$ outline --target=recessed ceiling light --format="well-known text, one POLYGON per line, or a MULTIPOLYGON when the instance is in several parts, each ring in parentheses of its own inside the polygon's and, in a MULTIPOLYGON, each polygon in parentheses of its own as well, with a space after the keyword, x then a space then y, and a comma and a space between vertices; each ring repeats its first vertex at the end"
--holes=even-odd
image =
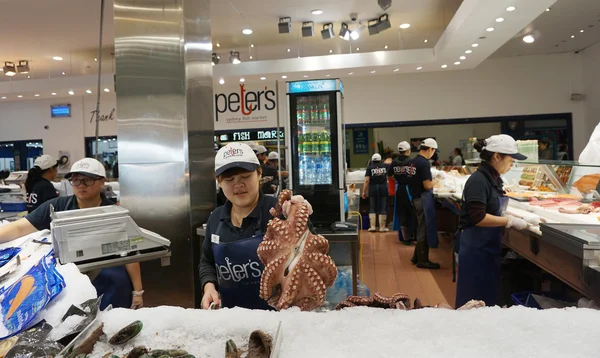
POLYGON ((551 10, 551 8, 547 8, 545 11, 547 12, 551 10))
POLYGON ((329 53, 332 53, 333 51, 334 50, 329 50, 329 53))
POLYGON ((97 62, 99 60, 96 58, 94 58, 94 61, 97 62))
POLYGON ((284 75, 283 74, 282 79, 287 79, 287 77, 288 76, 284 75))
POLYGON ((216 45, 216 47, 220 47, 221 46, 219 42, 217 42, 216 45))
POLYGON ((456 61, 455 63, 454 61, 454 65, 459 65, 462 63, 460 61, 456 61))
POLYGON ((29 79, 32 77, 29 75, 26 77, 29 79))
POLYGON ((422 70, 423 67, 417 67, 417 70, 422 70))
POLYGON ((62 74, 63 75, 67 74, 63 71, 62 74))
POLYGON ((19 98, 20 98, 24 97, 21 95, 16 96, 19 98))
POLYGON ((288 52, 290 52, 292 50, 288 48, 287 51, 288 52))
POLYGON ((463 56, 458 57, 462 60, 466 60, 466 56, 463 55, 463 56))
POLYGON ((465 52, 466 54, 470 54, 474 51, 470 50, 466 50, 465 52))
POLYGON ((54 93, 51 93, 52 96, 56 96, 57 94, 53 92, 54 93))
POLYGON ((527 43, 532 43, 536 40, 535 39, 532 35, 527 35, 523 37, 523 41, 527 43))
POLYGON ((243 83, 244 81, 245 83, 245 78, 240 78, 240 80, 239 81, 243 83))
POLYGON ((243 28, 242 33, 246 35, 250 35, 254 32, 250 29, 244 29, 243 28))
POLYGON ((386 45, 385 44, 384 49, 388 49, 388 46, 386 45))
POLYGON ((584 32, 583 28, 581 31, 580 29, 580 33, 583 33, 584 32))
POLYGON ((575 38, 575 35, 571 35, 571 39, 575 38))
POLYGON ((323 11, 319 9, 314 9, 316 10, 312 10, 311 13, 314 15, 319 15, 323 14, 323 11))
POLYGON ((428 39, 426 39, 425 38, 424 43, 427 43, 428 41, 428 39))
POLYGON ((475 43, 470 46, 474 48, 475 48, 479 46, 479 44, 475 43))
POLYGON ((221 85, 225 83, 225 80, 221 78, 220 80, 219 78, 219 84, 221 84, 221 85))
POLYGON ((110 89, 109 88, 105 88, 104 91, 105 92, 110 92, 110 89))
POLYGON ((377 71, 373 70, 369 72, 372 74, 377 73, 375 72, 377 71))
POLYGON ((327 73, 326 77, 330 77, 329 73, 328 75, 327 73))
POLYGON ((4 96, 2 97, 1 98, 1 99, 5 99, 8 98, 4 96))
POLYGON ((492 27, 490 27, 485 30, 488 32, 493 32, 495 29, 492 27))
POLYGON ((411 25, 407 23, 404 23, 399 26, 402 29, 408 29, 411 25))
POLYGON ((91 94, 92 92, 92 91, 88 89, 89 90, 86 90, 87 95, 88 94, 91 94))
POLYGON ((359 51, 361 49, 357 47, 356 50, 357 51, 359 51))
POLYGON ((348 75, 353 75, 353 72, 349 72, 348 75))
POLYGON ((63 59, 63 58, 59 56, 55 56, 54 55, 53 60, 58 61, 62 61, 63 59))
POLYGON ((307 78, 308 78, 308 75, 305 75, 302 77, 307 78))
POLYGON ((266 77, 260 77, 260 80, 266 80, 266 77))
POLYGON ((515 10, 517 8, 513 6, 509 6, 509 7, 505 9, 510 12, 511 12, 515 10))
POLYGON ((250 56, 249 59, 253 59, 253 56, 250 56))
POLYGON ((441 68, 445 68, 449 67, 445 64, 441 66, 441 68))
POLYGON ((500 17, 495 20, 497 23, 500 23, 504 21, 504 18, 500 17))
POLYGON ((254 44, 251 44, 251 48, 254 48, 254 44))
POLYGON ((74 95, 74 92, 73 91, 69 91, 68 94, 70 95, 74 95))
POLYGON ((393 72, 397 72, 401 69, 397 68, 393 70, 395 71, 393 72))
POLYGON ((35 94, 34 97, 39 97, 40 95, 39 94, 35 94))

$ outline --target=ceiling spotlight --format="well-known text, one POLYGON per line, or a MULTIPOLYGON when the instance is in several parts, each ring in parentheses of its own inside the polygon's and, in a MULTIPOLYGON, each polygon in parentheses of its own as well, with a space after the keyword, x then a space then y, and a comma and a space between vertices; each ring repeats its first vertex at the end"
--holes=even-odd
POLYGON ((462 63, 460 61, 456 61, 455 63, 454 61, 454 65, 459 65, 462 63))
POLYGON ((285 79, 287 79, 287 77, 288 76, 284 75, 280 78, 285 79))
POLYGON ((29 73, 29 65, 27 60, 21 60, 18 65, 17 67, 17 71, 22 74, 26 74, 29 73))
POLYGON ((260 80, 266 80, 266 77, 260 77, 260 80))
POLYGON ((242 32, 245 35, 250 35, 254 32, 250 29, 243 29, 242 32))
POLYGON ((3 70, 6 76, 12 76, 16 75, 16 68, 13 62, 5 62, 5 64, 3 68, 3 70))
POLYGON ((417 70, 421 70, 424 68, 422 67, 417 67, 417 70))
POLYGON ((245 78, 240 78, 240 80, 239 81, 243 83, 244 81, 245 83, 245 78))
POLYGON ((488 32, 493 32, 495 29, 492 27, 490 27, 485 30, 488 32))
POLYGON ((250 56, 249 59, 252 60, 253 58, 253 56, 250 56))
POLYGON ((552 9, 550 8, 548 8, 544 11, 548 12, 552 9))
POLYGON ((474 51, 470 50, 466 50, 465 52, 466 54, 470 54, 474 51))
POLYGON ((239 52, 235 51, 230 51, 230 54, 229 59, 232 64, 240 64, 241 62, 241 61, 240 57, 239 52))
POLYGON ((305 78, 306 78, 310 77, 307 75, 302 76, 305 78))
POLYGON ((532 43, 536 40, 535 39, 532 35, 528 35, 524 36, 522 40, 526 43, 532 43))
POLYGON ((325 39, 329 39, 333 37, 334 36, 333 25, 332 23, 328 23, 323 25, 323 29, 321 32, 322 38, 325 39))
POLYGON ((312 22, 303 22, 301 32, 302 30, 302 37, 310 37, 314 36, 314 23, 312 22))
POLYGON ((65 75, 66 75, 66 73, 64 71, 60 74, 65 75))
POLYGON ((92 91, 88 89, 89 90, 86 90, 87 95, 88 94, 91 94, 92 92, 92 91))
POLYGON ((212 53, 212 64, 213 66, 218 64, 220 60, 220 56, 216 53, 212 53))
POLYGON ((349 72, 348 75, 353 75, 353 72, 349 72))
POLYGON ((221 46, 220 43, 217 42, 216 47, 220 47, 221 46))
POLYGON ((357 51, 359 51, 361 49, 357 47, 356 50, 357 51))
POLYGON ((575 35, 571 35, 571 39, 575 38, 575 35))
POLYGON ((497 23, 500 23, 504 21, 504 18, 500 17, 495 20, 497 23))
POLYGON ((40 95, 39 94, 35 94, 34 97, 39 97, 40 95))
POLYGON ((404 23, 399 26, 402 29, 406 29, 410 28, 411 25, 407 23, 404 23))
POLYGON ((21 98, 23 97, 23 95, 19 95, 16 97, 21 98))
POLYGON ((330 77, 330 74, 327 74, 326 77, 330 77))
POLYGON ((311 13, 314 15, 319 15, 323 14, 323 11, 319 9, 314 9, 316 10, 312 10, 311 13))
POLYGON ((470 46, 474 48, 475 48, 479 46, 479 44, 475 43, 470 46))
POLYGON ((67 93, 70 95, 74 95, 74 93, 72 90, 67 93))
POLYGON ((29 79, 32 77, 29 75, 26 77, 29 79))
POLYGON ((329 50, 329 53, 332 53, 333 51, 334 50, 329 50))
POLYGON ((377 71, 373 70, 369 72, 372 74, 377 73, 375 72, 377 71))
POLYGON ((347 24, 342 22, 339 34, 339 37, 347 41, 349 40, 350 36, 350 32, 347 24))
POLYGON ((397 68, 393 70, 395 71, 393 72, 397 72, 401 69, 397 68))
POLYGON ((386 45, 385 44, 384 49, 388 49, 388 46, 386 45))
POLYGON ((110 92, 110 89, 109 88, 105 88, 104 91, 104 92, 108 92, 106 93, 110 92))
POLYGON ((360 37, 360 33, 366 28, 366 25, 362 24, 360 24, 355 30, 350 33, 350 38, 351 36, 352 40, 356 40, 360 37))
POLYGON ((382 32, 387 29, 391 28, 391 22, 390 22, 388 14, 384 14, 379 17, 379 21, 377 25, 379 33, 380 32, 382 32))
POLYGON ((460 56, 459 58, 462 60, 466 60, 466 56, 460 56))
POLYGON ((290 17, 284 17, 279 19, 278 28, 278 30, 280 34, 289 33, 291 32, 291 26, 292 26, 290 17))
POLYGON ((449 67, 445 64, 441 66, 441 68, 445 68, 449 67))
POLYGON ((517 8, 513 6, 508 6, 510 7, 506 8, 506 11, 512 12, 513 11, 517 8))
POLYGON ((583 33, 584 32, 583 28, 581 31, 580 29, 580 33, 583 33))
POLYGON ((3 97, 0 98, 3 99, 3 100, 7 98, 8 97, 3 96, 3 97))
POLYGON ((290 52, 292 50, 288 48, 287 51, 288 52, 290 52))
POLYGON ((424 43, 428 43, 428 39, 426 39, 425 38, 424 43))
POLYGON ((51 93, 52 96, 56 96, 57 94, 53 92, 54 93, 51 93))
POLYGON ((254 44, 249 45, 252 47, 250 48, 254 48, 254 44))
POLYGON ((55 56, 54 55, 53 60, 58 61, 62 61, 63 59, 63 58, 59 56, 55 56))
POLYGON ((223 85, 225 82, 226 81, 222 78, 220 79, 219 80, 219 84, 223 85))
POLYGON ((94 61, 97 62, 99 60, 96 58, 94 58, 94 61))

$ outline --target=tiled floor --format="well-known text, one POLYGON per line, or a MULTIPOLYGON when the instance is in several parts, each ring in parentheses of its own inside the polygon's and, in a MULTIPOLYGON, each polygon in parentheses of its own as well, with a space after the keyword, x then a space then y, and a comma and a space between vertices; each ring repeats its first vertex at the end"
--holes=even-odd
POLYGON ((450 237, 441 235, 438 249, 430 249, 430 260, 441 265, 441 270, 426 270, 417 268, 410 262, 415 245, 405 246, 397 240, 397 232, 381 233, 371 233, 363 231, 361 235, 362 253, 362 274, 360 280, 368 286, 372 294, 378 292, 389 295, 399 292, 408 294, 412 298, 419 297, 425 305, 434 305, 440 303, 447 303, 454 307, 456 287, 452 281, 451 254, 450 237))

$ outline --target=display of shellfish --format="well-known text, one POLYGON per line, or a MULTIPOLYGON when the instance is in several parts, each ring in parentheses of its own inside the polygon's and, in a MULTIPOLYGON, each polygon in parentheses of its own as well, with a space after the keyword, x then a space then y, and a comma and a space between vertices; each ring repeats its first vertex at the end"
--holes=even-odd
POLYGON ((136 337, 141 331, 143 327, 142 321, 136 320, 119 331, 114 335, 110 338, 109 343, 113 345, 122 345, 128 342, 132 339, 136 337))

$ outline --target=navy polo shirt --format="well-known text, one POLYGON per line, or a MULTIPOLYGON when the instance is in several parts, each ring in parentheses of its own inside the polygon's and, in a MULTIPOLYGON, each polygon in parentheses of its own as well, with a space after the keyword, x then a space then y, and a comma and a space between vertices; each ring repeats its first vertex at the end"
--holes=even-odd
POLYGON ((410 192, 413 198, 420 198, 422 193, 426 191, 423 185, 423 181, 428 180, 432 180, 431 167, 430 161, 421 155, 418 155, 410 161, 409 182, 409 186, 410 192))
POLYGON ((463 203, 460 214, 460 227, 465 228, 476 226, 471 221, 468 212, 468 208, 469 204, 476 203, 485 204, 485 212, 497 216, 500 208, 499 198, 503 196, 504 192, 502 188, 503 182, 498 172, 490 165, 486 162, 482 162, 477 171, 473 173, 466 183, 463 192, 463 203))
POLYGON ((43 203, 51 199, 58 197, 58 194, 52 183, 45 178, 41 178, 38 182, 34 184, 31 193, 27 193, 27 205, 26 203, 27 211, 30 213, 39 207, 43 203))
MULTIPOLYGON (((50 229, 51 218, 50 217, 50 205, 54 205, 54 211, 57 212, 75 210, 79 209, 76 197, 72 194, 71 196, 59 197, 45 202, 25 217, 37 230, 43 230, 50 229)), ((100 193, 102 200, 100 206, 107 206, 114 205, 114 203, 107 199, 103 193, 100 193)))
POLYGON ((368 167, 365 173, 365 177, 370 177, 369 181, 371 185, 376 184, 387 184, 387 176, 389 165, 382 162, 372 162, 368 167))
POLYGON ((400 156, 397 158, 395 158, 391 165, 391 169, 388 173, 388 176, 393 176, 398 184, 402 185, 406 185, 409 183, 410 161, 410 157, 406 156, 400 156))

